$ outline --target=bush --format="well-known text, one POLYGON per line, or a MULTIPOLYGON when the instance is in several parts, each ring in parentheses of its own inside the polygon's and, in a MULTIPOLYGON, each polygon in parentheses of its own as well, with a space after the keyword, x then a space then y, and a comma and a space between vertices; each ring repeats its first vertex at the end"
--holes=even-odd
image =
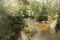
POLYGON ((48 17, 46 16, 39 16, 37 20, 41 22, 42 21, 47 21, 48 19, 48 17))

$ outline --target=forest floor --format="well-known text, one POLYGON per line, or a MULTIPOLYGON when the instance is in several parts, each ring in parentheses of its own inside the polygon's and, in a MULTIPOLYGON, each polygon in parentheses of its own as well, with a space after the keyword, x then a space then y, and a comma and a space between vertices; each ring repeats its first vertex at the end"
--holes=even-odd
MULTIPOLYGON (((39 31, 34 33, 32 32, 31 34, 27 34, 29 35, 34 34, 31 36, 27 36, 23 31, 21 34, 21 39, 19 36, 18 40, 60 40, 60 31, 57 33, 53 32, 53 30, 49 29, 41 31, 39 31)), ((37 31, 35 28, 38 28, 35 26, 39 24, 40 23, 36 22, 36 20, 29 19, 25 19, 26 23, 28 26, 28 28, 27 29, 32 31, 35 29, 35 31, 37 31)), ((53 24, 53 23, 52 22, 52 24, 53 24)))

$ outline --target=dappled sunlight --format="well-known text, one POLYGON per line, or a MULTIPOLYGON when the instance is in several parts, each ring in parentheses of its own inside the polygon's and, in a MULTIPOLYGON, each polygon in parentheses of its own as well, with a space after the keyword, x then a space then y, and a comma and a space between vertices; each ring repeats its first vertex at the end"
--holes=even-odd
POLYGON ((59 40, 60 38, 60 0, 0 0, 0 40, 59 40))
POLYGON ((39 31, 46 30, 50 28, 50 23, 39 23, 37 26, 37 31, 39 31))
MULTIPOLYGON (((22 40, 57 40, 56 36, 55 29, 53 28, 54 24, 51 24, 48 20, 47 22, 37 22, 31 19, 25 19, 26 20, 27 27, 24 28, 21 35, 22 36, 22 40), (53 25, 52 28, 51 25, 53 25), (28 22, 27 20, 29 20, 28 22), (34 26, 34 27, 33 27, 34 26), (53 29, 53 30, 52 30, 53 29)), ((56 24, 56 23, 55 24, 56 24)))

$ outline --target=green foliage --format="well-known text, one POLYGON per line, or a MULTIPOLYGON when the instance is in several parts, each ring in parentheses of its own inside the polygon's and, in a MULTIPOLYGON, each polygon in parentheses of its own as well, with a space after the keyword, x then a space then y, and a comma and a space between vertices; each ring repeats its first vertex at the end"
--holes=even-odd
POLYGON ((11 16, 9 17, 8 15, 7 19, 5 15, 4 14, 5 18, 4 17, 0 19, 2 20, 0 23, 0 29, 1 27, 0 32, 0 40, 6 40, 10 39, 11 36, 14 36, 15 33, 15 36, 17 32, 19 35, 19 32, 24 28, 23 24, 24 26, 23 18, 19 16, 13 16, 15 17, 11 16))
POLYGON ((1 18, 0 23, 0 40, 9 40, 11 36, 15 36, 13 35, 17 33, 18 35, 19 33, 24 27, 24 21, 25 17, 26 17, 30 18, 28 17, 36 19, 38 21, 44 21, 51 20, 49 21, 54 20, 58 19, 56 18, 58 17, 54 17, 57 15, 58 11, 56 10, 60 10, 58 7, 57 5, 56 7, 56 3, 54 4, 50 3, 52 2, 48 3, 48 1, 46 5, 42 3, 35 1, 29 2, 31 1, 25 0, 17 0, 20 2, 14 2, 16 1, 12 2, 8 2, 8 0, 5 4, 4 2, 0 0, 0 20, 1 18), (49 15, 49 19, 48 17, 49 15), (53 6, 52 7, 52 5, 53 5, 53 6))
MULTIPOLYGON (((9 5, 4 7, 0 7, 1 8, 0 13, 1 14, 0 17, 1 21, 0 19, 0 40, 11 40, 9 39, 13 40, 11 38, 12 35, 13 37, 18 34, 21 35, 19 34, 24 27, 24 23, 22 13, 19 12, 19 8, 20 10, 19 6, 10 6, 13 4, 9 4, 9 5), (8 8, 8 9, 7 10, 7 8, 8 8)), ((15 5, 15 4, 14 3, 14 5, 15 5)))
POLYGON ((47 21, 49 19, 45 16, 39 16, 38 21, 41 21, 39 22, 43 21, 47 21))
POLYGON ((48 19, 48 15, 47 17, 48 13, 47 15, 47 9, 45 4, 43 4, 41 12, 39 15, 37 20, 40 21, 47 21, 48 19))

